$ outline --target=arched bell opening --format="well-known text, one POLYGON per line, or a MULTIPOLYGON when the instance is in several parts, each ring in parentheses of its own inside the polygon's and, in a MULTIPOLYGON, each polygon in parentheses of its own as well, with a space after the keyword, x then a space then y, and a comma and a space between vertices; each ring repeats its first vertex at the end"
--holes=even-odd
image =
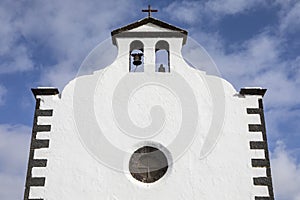
POLYGON ((170 59, 169 46, 168 42, 161 40, 162 41, 158 41, 155 46, 155 71, 158 72, 170 72, 170 59))
POLYGON ((142 42, 137 40, 136 40, 132 42, 131 42, 130 46, 129 57, 129 72, 144 72, 144 46, 142 42))

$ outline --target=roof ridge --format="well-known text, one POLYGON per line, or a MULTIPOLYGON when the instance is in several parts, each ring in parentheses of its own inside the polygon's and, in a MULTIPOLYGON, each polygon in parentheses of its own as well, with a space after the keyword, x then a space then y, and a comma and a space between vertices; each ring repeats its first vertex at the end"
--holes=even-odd
POLYGON ((120 28, 116 29, 111 32, 112 37, 113 36, 122 32, 130 30, 146 24, 151 23, 158 26, 175 31, 177 31, 183 34, 187 35, 188 33, 186 30, 182 29, 170 24, 157 19, 152 17, 147 17, 140 20, 127 25, 120 28))

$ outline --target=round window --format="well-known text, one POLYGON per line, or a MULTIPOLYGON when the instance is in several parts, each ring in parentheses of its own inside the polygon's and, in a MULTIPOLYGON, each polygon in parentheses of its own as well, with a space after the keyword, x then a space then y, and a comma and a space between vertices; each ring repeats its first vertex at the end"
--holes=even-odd
POLYGON ((131 157, 129 163, 129 170, 132 176, 139 181, 143 182, 144 183, 151 183, 156 181, 163 177, 166 172, 167 172, 168 166, 168 162, 167 158, 163 152, 158 149, 154 147, 148 146, 144 146, 135 151, 131 157))

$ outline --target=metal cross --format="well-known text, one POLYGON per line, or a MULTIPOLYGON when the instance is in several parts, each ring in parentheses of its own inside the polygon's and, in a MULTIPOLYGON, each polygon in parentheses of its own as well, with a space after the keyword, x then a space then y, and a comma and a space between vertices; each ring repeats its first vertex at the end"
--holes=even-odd
POLYGON ((148 12, 148 17, 151 17, 151 12, 157 12, 159 11, 155 9, 155 10, 150 8, 152 7, 149 5, 148 4, 148 9, 147 10, 145 9, 142 10, 142 12, 148 12))

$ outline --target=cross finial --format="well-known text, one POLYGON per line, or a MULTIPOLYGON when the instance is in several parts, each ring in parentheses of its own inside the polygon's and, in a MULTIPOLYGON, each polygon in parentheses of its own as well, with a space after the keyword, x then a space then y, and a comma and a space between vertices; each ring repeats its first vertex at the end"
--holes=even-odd
POLYGON ((157 12, 159 11, 155 9, 151 9, 151 7, 152 6, 148 5, 148 9, 147 10, 145 9, 142 10, 142 12, 148 12, 148 17, 151 17, 151 12, 157 12))

